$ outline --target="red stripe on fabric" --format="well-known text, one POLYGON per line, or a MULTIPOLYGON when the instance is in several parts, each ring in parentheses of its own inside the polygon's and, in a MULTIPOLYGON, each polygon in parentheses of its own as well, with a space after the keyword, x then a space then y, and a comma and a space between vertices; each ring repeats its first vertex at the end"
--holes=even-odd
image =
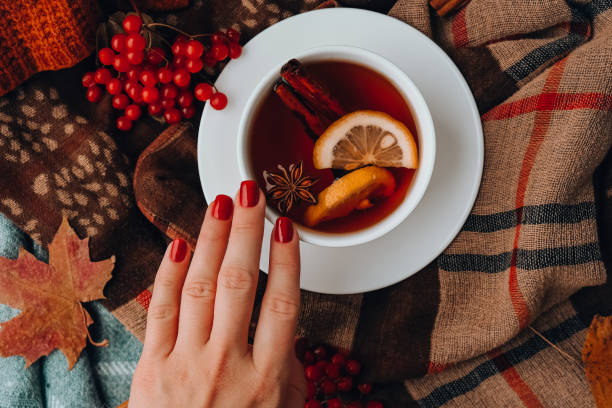
POLYGON ((465 18, 467 8, 463 7, 454 17, 452 23, 452 28, 453 40, 455 48, 459 48, 464 47, 468 45, 468 38, 466 20, 466 16, 465 18))
POLYGON ((545 82, 543 91, 536 103, 536 116, 534 120, 535 124, 522 162, 516 195, 515 205, 517 218, 513 248, 511 260, 508 285, 510 298, 521 330, 529 323, 530 317, 528 306, 524 297, 518 285, 516 259, 521 227, 522 214, 529 177, 539 150, 548 131, 552 114, 551 108, 554 104, 554 98, 548 95, 556 94, 563 72, 567 58, 563 58, 553 66, 545 82))
POLYGON ((498 348, 488 353, 488 357, 493 361, 499 371, 510 387, 518 396, 527 408, 541 408, 543 405, 530 387, 522 378, 503 353, 498 348))
POLYGON ((439 373, 445 370, 447 366, 447 364, 443 364, 435 363, 430 361, 428 365, 427 372, 427 374, 434 374, 439 373))
POLYGON ((559 111, 581 109, 608 110, 612 110, 612 95, 600 93, 564 93, 548 94, 544 93, 542 94, 533 96, 499 105, 482 115, 481 119, 484 121, 499 120, 507 119, 533 112, 539 109, 537 104, 540 104, 540 108, 546 109, 545 105, 541 104, 541 101, 546 100, 550 109, 559 111))
POLYGON ((152 294, 149 290, 145 289, 145 290, 138 294, 135 299, 145 310, 148 310, 152 295, 152 294))

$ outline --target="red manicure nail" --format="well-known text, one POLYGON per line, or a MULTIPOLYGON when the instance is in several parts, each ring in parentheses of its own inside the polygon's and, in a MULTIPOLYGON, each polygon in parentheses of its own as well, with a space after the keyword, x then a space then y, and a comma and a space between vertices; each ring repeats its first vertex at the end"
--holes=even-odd
POLYGON ((170 250, 169 256, 172 261, 177 263, 182 262, 185 258, 188 249, 187 244, 183 239, 178 238, 173 241, 170 250))
POLYGON ((279 217, 276 221, 275 229, 274 233, 276 242, 285 243, 292 241, 293 232, 293 228, 292 223, 290 219, 286 217, 279 217))
POLYGON ((220 220, 227 220, 232 217, 233 205, 233 201, 229 196, 220 194, 222 195, 218 195, 213 203, 212 213, 213 217, 214 217, 220 220))
POLYGON ((243 207, 252 207, 256 205, 258 201, 259 197, 259 190, 256 182, 251 180, 246 180, 241 183, 240 192, 240 202, 243 207))

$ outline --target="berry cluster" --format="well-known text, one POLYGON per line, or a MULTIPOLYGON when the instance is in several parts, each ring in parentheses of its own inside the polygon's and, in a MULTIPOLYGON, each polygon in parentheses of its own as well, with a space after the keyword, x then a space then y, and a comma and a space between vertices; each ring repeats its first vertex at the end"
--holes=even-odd
POLYGON ((104 87, 112 97, 112 106, 123 113, 116 119, 116 127, 124 132, 131 129, 134 121, 141 117, 145 108, 149 115, 157 117, 163 116, 166 123, 173 124, 193 117, 196 112, 193 100, 208 101, 213 108, 220 110, 227 106, 227 95, 217 91, 206 79, 198 83, 194 77, 206 66, 213 67, 219 62, 230 58, 235 59, 241 55, 242 49, 238 42, 241 34, 232 29, 210 35, 200 35, 192 36, 178 35, 171 46, 169 56, 163 48, 155 46, 151 47, 146 44, 144 30, 158 34, 150 28, 154 26, 172 27, 156 23, 144 25, 140 16, 130 13, 122 22, 124 33, 115 34, 111 39, 110 48, 101 48, 98 53, 98 59, 103 66, 83 76, 82 83, 86 90, 86 99, 94 103, 101 101, 104 87), (207 37, 210 43, 207 48, 197 37, 207 37))
POLYGON ((361 370, 361 364, 357 361, 348 357, 345 353, 323 345, 312 348, 307 347, 305 339, 300 339, 296 347, 297 356, 304 365, 304 371, 307 382, 307 400, 304 408, 383 408, 383 404, 377 401, 369 400, 367 396, 372 392, 372 384, 355 381, 361 370))

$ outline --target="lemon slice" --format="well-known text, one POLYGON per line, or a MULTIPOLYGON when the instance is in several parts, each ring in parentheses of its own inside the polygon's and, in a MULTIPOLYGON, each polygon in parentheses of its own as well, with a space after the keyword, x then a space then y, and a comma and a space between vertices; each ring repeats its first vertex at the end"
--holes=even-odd
POLYGON ((312 227, 322 222, 347 215, 356 209, 363 207, 364 200, 386 197, 390 196, 395 189, 396 183, 391 172, 383 168, 369 166, 351 172, 336 180, 318 194, 318 203, 307 208, 304 217, 305 224, 312 227))
POLYGON ((351 170, 368 165, 374 165, 380 167, 397 167, 416 168, 418 164, 418 156, 416 144, 413 136, 409 130, 404 124, 383 112, 367 110, 362 110, 346 114, 330 125, 318 139, 314 146, 313 159, 315 167, 319 169, 330 168, 351 170))

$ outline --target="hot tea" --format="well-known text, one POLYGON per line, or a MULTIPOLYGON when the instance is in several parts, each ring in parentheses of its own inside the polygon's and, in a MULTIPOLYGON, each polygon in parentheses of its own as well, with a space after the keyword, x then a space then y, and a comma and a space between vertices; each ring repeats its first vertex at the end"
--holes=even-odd
POLYGON ((403 201, 410 187, 415 169, 417 160, 416 129, 410 108, 400 93, 388 79, 374 70, 358 64, 334 60, 304 63, 302 67, 299 62, 293 60, 283 68, 282 80, 262 100, 255 114, 249 133, 248 146, 252 169, 260 186, 266 186, 268 205, 299 223, 320 231, 336 233, 351 232, 372 226, 393 212, 403 201), (320 146, 334 142, 343 125, 347 128, 346 153, 341 153, 342 141, 331 149, 320 146), (359 132, 375 132, 377 128, 380 134, 371 135, 378 145, 374 148, 359 142, 359 132), (398 131, 392 132, 371 126, 354 126, 360 119, 383 123, 398 131), (409 159, 403 168, 397 162, 397 151, 406 153, 411 147, 414 158, 412 165, 409 159), (325 204, 337 199, 343 193, 343 207, 325 214, 325 204), (350 155, 361 157, 361 160, 374 160, 377 167, 359 165, 350 155), (396 140, 397 132, 409 135, 408 142, 396 140), (355 198, 351 196, 352 189, 368 196, 355 198))

